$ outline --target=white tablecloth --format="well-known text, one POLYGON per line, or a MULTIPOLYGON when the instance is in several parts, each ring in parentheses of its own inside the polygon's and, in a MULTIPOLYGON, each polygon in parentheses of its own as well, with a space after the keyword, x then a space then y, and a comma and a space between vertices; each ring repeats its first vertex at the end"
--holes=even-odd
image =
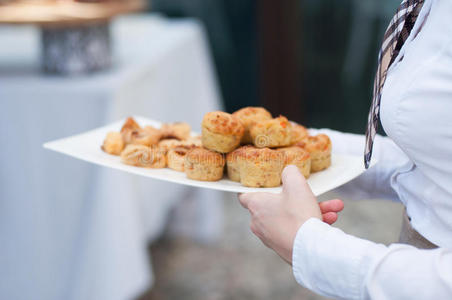
POLYGON ((0 299, 97 299, 132 299, 152 284, 153 277, 150 271, 146 248, 148 243, 160 235, 166 224, 170 211, 175 207, 180 210, 173 213, 189 220, 172 220, 174 232, 178 228, 200 239, 207 240, 214 238, 220 227, 222 194, 138 177, 98 167, 42 149, 41 143, 91 129, 132 114, 136 114, 163 121, 187 121, 198 131, 204 112, 220 109, 220 101, 202 26, 193 20, 169 21, 162 17, 141 15, 120 18, 113 25, 115 64, 111 70, 85 77, 66 78, 44 75, 39 72, 39 31, 30 27, 0 27, 0 279, 0 299))

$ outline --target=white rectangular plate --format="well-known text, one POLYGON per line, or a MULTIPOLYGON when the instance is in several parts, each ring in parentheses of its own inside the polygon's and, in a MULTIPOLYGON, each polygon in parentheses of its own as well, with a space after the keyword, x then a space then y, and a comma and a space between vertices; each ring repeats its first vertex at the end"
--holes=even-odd
MULTIPOLYGON (((142 176, 186 185, 224 191, 241 193, 252 192, 266 192, 279 193, 282 187, 270 188, 254 188, 244 187, 239 183, 231 181, 225 178, 216 182, 195 181, 187 178, 183 172, 178 172, 167 168, 163 169, 152 169, 142 168, 126 165, 120 162, 120 158, 106 153, 101 150, 101 146, 107 133, 111 131, 119 131, 124 121, 123 120, 100 128, 80 134, 50 142, 43 144, 44 148, 65 154, 88 162, 142 176)), ((358 176, 364 172, 363 162, 363 158, 359 156, 338 155, 333 153, 332 158, 332 165, 326 170, 313 174, 309 177, 308 182, 314 194, 317 196, 344 184, 358 176)), ((140 117, 135 117, 139 124, 144 125, 151 125, 155 127, 160 127, 160 122, 140 117)))

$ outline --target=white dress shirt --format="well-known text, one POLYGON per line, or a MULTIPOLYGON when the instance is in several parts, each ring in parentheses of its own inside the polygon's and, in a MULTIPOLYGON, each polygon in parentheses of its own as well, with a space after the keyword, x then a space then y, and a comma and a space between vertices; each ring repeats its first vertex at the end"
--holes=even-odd
MULTIPOLYGON (((384 198, 402 202, 406 207, 413 228, 440 248, 432 250, 420 250, 409 245, 393 244, 388 247, 349 235, 316 219, 310 219, 300 227, 295 240, 293 250, 293 270, 296 280, 302 285, 320 294, 330 297, 348 299, 452 299, 452 0, 426 0, 413 30, 394 63, 389 69, 381 100, 381 122, 389 137, 376 136, 373 157, 380 161, 361 176, 337 190, 346 198, 384 198)), ((332 137, 334 152, 362 155, 364 147, 364 136, 325 130, 332 137)))

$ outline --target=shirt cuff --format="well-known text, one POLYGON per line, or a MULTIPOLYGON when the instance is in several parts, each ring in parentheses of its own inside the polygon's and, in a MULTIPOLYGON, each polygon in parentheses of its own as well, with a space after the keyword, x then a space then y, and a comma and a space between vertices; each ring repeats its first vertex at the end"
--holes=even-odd
POLYGON ((373 261, 379 257, 381 253, 385 251, 385 246, 376 244, 371 242, 348 235, 338 229, 327 224, 316 218, 311 218, 302 225, 298 231, 294 242, 292 259, 293 271, 295 278, 299 284, 315 292, 328 297, 350 299, 360 299, 364 298, 364 284, 366 276, 373 261))

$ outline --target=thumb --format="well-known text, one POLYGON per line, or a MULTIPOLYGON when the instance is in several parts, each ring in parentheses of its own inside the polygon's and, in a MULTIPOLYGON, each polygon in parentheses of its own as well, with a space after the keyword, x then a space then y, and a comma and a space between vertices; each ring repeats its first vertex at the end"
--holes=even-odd
POLYGON ((283 193, 290 195, 298 195, 305 193, 308 186, 306 180, 295 165, 289 165, 284 168, 282 175, 283 193))

